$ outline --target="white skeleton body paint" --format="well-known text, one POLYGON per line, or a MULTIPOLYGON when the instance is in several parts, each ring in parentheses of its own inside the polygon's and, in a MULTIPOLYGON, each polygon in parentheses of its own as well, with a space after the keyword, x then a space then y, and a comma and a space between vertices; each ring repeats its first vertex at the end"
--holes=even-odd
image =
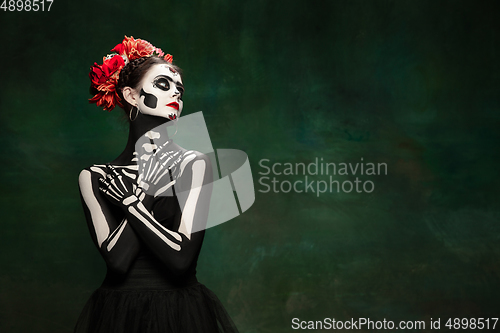
POLYGON ((93 238, 101 253, 110 267, 119 272, 126 272, 142 245, 146 245, 174 274, 181 274, 188 268, 199 252, 204 232, 198 232, 199 237, 193 237, 192 229, 195 223, 206 223, 211 192, 212 172, 209 158, 201 153, 184 150, 170 140, 162 140, 159 133, 148 132, 142 137, 150 143, 140 145, 144 150, 135 153, 130 165, 95 165, 81 172, 79 181, 83 201, 93 238), (182 212, 177 230, 170 230, 159 222, 151 209, 158 200, 176 200, 182 212), (123 214, 114 214, 110 211, 117 208, 113 204, 121 208, 123 214), (132 161, 144 163, 141 169, 145 171, 138 174, 139 166, 132 161))

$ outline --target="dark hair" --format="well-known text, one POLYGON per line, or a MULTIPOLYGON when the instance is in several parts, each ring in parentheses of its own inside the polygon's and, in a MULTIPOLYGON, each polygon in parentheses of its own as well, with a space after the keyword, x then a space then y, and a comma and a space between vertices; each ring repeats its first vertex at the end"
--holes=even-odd
POLYGON ((118 82, 116 86, 116 90, 123 104, 123 110, 128 114, 132 106, 123 98, 122 90, 126 87, 130 87, 134 89, 137 89, 144 76, 153 65, 160 64, 167 64, 173 68, 182 76, 182 72, 180 68, 172 64, 161 58, 154 56, 149 57, 144 57, 136 59, 124 66, 119 75, 118 82))

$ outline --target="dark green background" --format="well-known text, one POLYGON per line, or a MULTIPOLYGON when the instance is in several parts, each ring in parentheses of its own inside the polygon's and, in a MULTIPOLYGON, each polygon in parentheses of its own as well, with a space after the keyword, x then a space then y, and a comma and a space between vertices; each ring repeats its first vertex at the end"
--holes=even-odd
MULTIPOLYGON (((128 35, 147 40, 171 54, 185 73, 185 114, 203 110, 214 147, 245 150, 251 160, 257 199, 249 211, 229 222, 208 231, 199 263, 199 279, 216 292, 242 332, 290 332, 292 317, 307 320, 367 318, 374 320, 425 320, 429 332, 429 318, 499 317, 500 237, 497 170, 499 161, 500 53, 499 6, 497 1, 98 1, 55 1, 50 12, 0 12, 1 42, 0 150, 1 154, 0 213, 0 332, 70 332, 85 302, 104 277, 105 266, 90 238, 80 204, 77 183, 78 172, 90 164, 114 160, 126 143, 127 126, 119 110, 108 113, 88 103, 88 68, 128 35), (365 177, 376 185, 374 193, 325 193, 318 197, 313 193, 261 193, 259 161, 311 163, 317 157, 330 162, 383 162, 388 164, 388 175, 365 177)), ((279 177, 296 181, 304 176, 279 177)))

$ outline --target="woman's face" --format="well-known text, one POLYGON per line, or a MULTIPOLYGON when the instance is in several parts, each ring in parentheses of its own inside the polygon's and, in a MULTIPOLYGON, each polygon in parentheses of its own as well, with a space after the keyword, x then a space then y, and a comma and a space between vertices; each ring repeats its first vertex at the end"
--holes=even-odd
POLYGON ((182 111, 183 105, 182 96, 184 91, 181 77, 178 72, 167 64, 156 64, 151 67, 142 80, 137 92, 139 95, 139 102, 138 104, 140 112, 144 114, 167 118, 172 120, 178 118, 182 111))

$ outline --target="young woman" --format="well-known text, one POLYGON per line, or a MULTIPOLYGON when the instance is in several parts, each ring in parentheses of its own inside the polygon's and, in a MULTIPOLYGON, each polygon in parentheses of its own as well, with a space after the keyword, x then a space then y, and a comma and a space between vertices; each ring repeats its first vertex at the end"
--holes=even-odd
POLYGON ((130 126, 128 142, 123 152, 109 164, 96 164, 80 172, 79 183, 84 210, 92 238, 107 264, 107 273, 103 283, 92 295, 81 313, 74 332, 104 333, 149 332, 238 332, 218 298, 196 279, 196 266, 204 235, 203 225, 206 221, 211 193, 212 171, 210 160, 207 156, 195 151, 188 151, 177 145, 167 136, 166 126, 176 122, 183 108, 182 96, 184 92, 179 68, 172 64, 172 57, 143 40, 126 37, 103 61, 102 65, 95 64, 90 72, 91 89, 95 96, 90 100, 108 111, 120 105, 129 116, 130 126))

